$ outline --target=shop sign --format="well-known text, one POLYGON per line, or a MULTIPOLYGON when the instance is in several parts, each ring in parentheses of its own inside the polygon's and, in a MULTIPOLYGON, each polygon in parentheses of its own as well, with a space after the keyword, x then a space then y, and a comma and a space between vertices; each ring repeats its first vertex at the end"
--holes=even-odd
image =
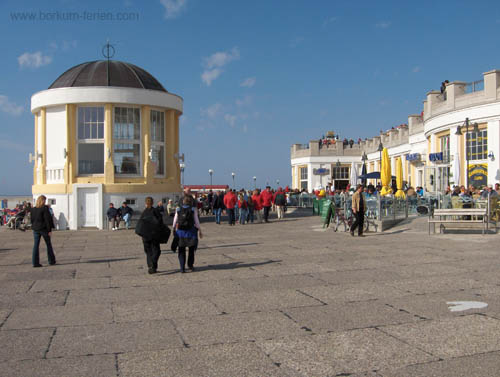
POLYGON ((469 166, 469 184, 470 184, 476 187, 483 187, 487 185, 487 181, 488 173, 487 164, 475 164, 469 166))
POLYGON ((324 168, 316 168, 318 169, 313 169, 313 174, 316 175, 329 175, 330 173, 330 169, 324 168))
POLYGON ((443 152, 439 152, 437 153, 433 153, 429 154, 429 157, 430 161, 436 162, 437 161, 443 161, 443 152))
POLYGON ((406 160, 409 161, 415 161, 420 160, 421 156, 420 157, 420 153, 412 153, 414 154, 410 154, 406 155, 406 160))

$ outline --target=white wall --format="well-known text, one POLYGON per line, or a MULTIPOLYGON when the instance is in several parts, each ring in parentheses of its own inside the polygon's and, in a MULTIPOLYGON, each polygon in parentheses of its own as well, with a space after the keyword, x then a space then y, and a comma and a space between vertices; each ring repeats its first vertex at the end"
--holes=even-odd
POLYGON ((66 115, 65 106, 55 106, 46 109, 46 132, 47 154, 47 169, 52 168, 57 168, 61 167, 64 168, 65 160, 63 155, 63 151, 66 146, 67 135, 66 122, 66 115))

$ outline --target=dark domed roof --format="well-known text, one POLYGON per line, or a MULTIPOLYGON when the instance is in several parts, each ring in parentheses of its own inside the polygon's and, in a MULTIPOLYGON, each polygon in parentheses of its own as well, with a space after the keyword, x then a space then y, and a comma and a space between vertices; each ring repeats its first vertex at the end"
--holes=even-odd
POLYGON ((137 88, 156 90, 166 92, 165 88, 148 72, 139 67, 129 63, 118 61, 113 61, 102 60, 98 61, 88 62, 72 67, 61 75, 50 85, 49 89, 68 87, 105 86, 137 88))

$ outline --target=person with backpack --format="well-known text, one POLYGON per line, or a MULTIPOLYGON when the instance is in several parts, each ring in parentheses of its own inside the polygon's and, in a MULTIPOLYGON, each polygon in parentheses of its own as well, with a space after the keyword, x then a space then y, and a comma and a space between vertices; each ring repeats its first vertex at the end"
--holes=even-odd
POLYGON ((191 271, 194 271, 195 252, 198 244, 198 234, 200 239, 202 238, 202 233, 199 221, 197 208, 195 207, 192 198, 185 196, 181 207, 177 209, 174 217, 173 226, 179 238, 178 247, 178 258, 179 260, 181 273, 185 273, 186 255, 186 247, 189 251, 187 263, 188 267, 191 271))
POLYGON ((138 221, 135 232, 142 237, 143 244, 146 257, 149 274, 156 274, 158 267, 158 261, 161 254, 160 242, 167 242, 170 232, 168 228, 163 222, 162 216, 158 209, 153 207, 154 201, 152 197, 145 197, 145 208, 138 221), (169 233, 167 234, 159 234, 161 233, 169 233), (162 238, 166 236, 166 240, 162 238))
POLYGON ((239 195, 238 199, 239 217, 239 221, 240 225, 244 225, 246 220, 247 214, 248 204, 244 197, 243 193, 240 192, 239 195))
POLYGON ((278 220, 283 219, 284 213, 284 208, 286 204, 286 196, 281 187, 279 187, 273 198, 273 203, 275 204, 277 213, 278 220))

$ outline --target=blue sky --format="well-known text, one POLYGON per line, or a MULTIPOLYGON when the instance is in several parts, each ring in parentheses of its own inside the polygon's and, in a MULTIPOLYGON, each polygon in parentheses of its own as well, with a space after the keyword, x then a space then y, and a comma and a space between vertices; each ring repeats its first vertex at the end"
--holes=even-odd
POLYGON ((304 143, 331 130, 346 138, 369 137, 398 124, 407 123, 407 115, 421 112, 426 93, 439 87, 443 80, 471 81, 481 79, 483 72, 500 67, 500 3, 495 1, 342 1, 256 0, 252 1, 154 0, 87 1, 59 0, 49 2, 8 0, 1 3, 0 35, 2 46, 0 93, 0 194, 29 194, 32 181, 32 166, 28 162, 28 154, 33 148, 34 120, 29 108, 32 93, 45 89, 65 70, 82 62, 102 59, 101 49, 108 38, 116 49, 115 59, 133 63, 149 71, 170 91, 184 98, 184 113, 181 123, 181 150, 186 156, 185 184, 209 184, 208 168, 214 170, 214 184, 231 184, 231 172, 236 172, 236 186, 253 187, 253 176, 257 176, 257 185, 274 184, 278 178, 281 186, 291 183, 290 146, 295 143, 304 143), (126 13, 136 20, 39 20, 40 16, 57 12, 61 18, 64 12, 111 12, 114 17, 126 13), (34 12, 38 19, 31 21, 14 20, 12 15, 18 12, 34 12))

